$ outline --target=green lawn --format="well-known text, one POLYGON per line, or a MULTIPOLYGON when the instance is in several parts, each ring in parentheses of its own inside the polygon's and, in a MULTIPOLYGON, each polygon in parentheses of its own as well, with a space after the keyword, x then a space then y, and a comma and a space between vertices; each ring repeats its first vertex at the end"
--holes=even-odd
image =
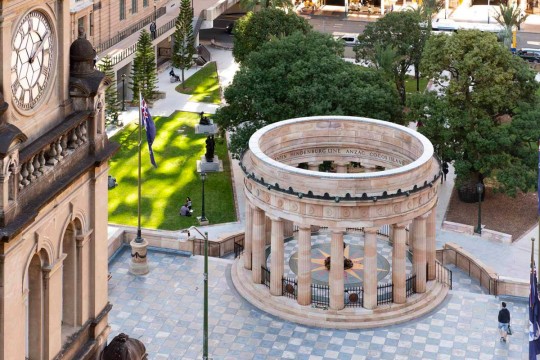
POLYGON ((176 87, 176 91, 186 94, 192 94, 189 100, 192 101, 218 104, 221 102, 219 81, 217 71, 217 67, 215 62, 210 62, 187 79, 186 80, 184 86, 181 84, 176 87))
MULTIPOLYGON (((412 93, 416 92, 416 79, 412 76, 408 76, 407 75, 405 84, 406 92, 407 93, 412 93)), ((427 86, 428 80, 425 78, 420 78, 420 92, 424 92, 427 86)))
MULTIPOLYGON (((148 148, 144 131, 142 149, 142 171, 141 226, 147 228, 174 230, 185 228, 197 224, 196 216, 200 216, 202 192, 200 178, 196 172, 196 162, 206 151, 205 145, 206 135, 194 134, 194 128, 200 116, 196 113, 178 112, 169 117, 154 117, 157 128, 157 135, 153 145, 155 157, 158 168, 154 169, 149 160, 148 148), (191 197, 194 212, 192 217, 182 217, 178 215, 180 207, 187 196, 191 197)), ((131 124, 111 139, 121 144, 120 151, 110 160, 110 174, 116 178, 119 184, 116 188, 109 190, 108 210, 110 223, 137 226, 137 173, 138 153, 137 149, 138 129, 135 124, 131 124)), ((230 162, 227 153, 226 142, 222 138, 216 139, 215 153, 223 163, 224 172, 209 174, 205 183, 205 214, 212 224, 236 221, 236 215, 232 190, 230 162)))

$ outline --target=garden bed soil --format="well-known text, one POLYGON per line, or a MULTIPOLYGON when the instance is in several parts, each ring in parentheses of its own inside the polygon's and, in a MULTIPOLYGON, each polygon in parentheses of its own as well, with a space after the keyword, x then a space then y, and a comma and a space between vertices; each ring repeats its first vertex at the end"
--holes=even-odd
MULTIPOLYGON (((512 235, 513 241, 515 241, 528 232, 538 222, 537 213, 538 204, 537 193, 518 193, 515 198, 510 197, 501 193, 494 193, 491 188, 487 188, 485 198, 481 207, 481 218, 482 224, 488 229, 512 235)), ((454 187, 449 203, 445 219, 447 221, 476 226, 478 221, 478 203, 466 203, 459 200, 456 189, 454 187)))

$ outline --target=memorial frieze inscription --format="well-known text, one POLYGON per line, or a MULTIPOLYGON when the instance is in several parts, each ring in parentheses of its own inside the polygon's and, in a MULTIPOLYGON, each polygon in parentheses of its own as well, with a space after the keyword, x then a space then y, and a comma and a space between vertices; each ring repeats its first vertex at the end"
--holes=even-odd
POLYGON ((404 159, 391 155, 375 151, 354 148, 318 147, 311 147, 313 148, 308 148, 281 153, 273 157, 273 160, 280 161, 287 161, 309 155, 328 155, 351 156, 356 158, 371 159, 380 161, 393 163, 399 166, 403 166, 407 163, 404 159))

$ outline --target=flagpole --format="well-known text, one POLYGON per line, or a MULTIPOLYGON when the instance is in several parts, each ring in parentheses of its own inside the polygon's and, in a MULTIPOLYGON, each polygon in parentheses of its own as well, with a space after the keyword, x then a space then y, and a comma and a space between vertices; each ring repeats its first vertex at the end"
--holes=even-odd
POLYGON ((137 212, 138 219, 137 236, 134 242, 140 243, 142 242, 141 227, 141 154, 142 132, 142 111, 141 107, 142 101, 142 95, 139 91, 140 98, 139 107, 139 129, 138 152, 138 214, 137 212))

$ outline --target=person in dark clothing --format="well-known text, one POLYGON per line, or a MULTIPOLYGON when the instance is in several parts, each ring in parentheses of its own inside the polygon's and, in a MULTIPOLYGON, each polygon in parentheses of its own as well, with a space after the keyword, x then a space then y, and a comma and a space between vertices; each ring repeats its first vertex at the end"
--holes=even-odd
POLYGON ((173 78, 176 82, 180 81, 180 77, 179 76, 175 74, 174 70, 175 69, 171 67, 171 69, 169 73, 169 74, 172 80, 173 78))
POLYGON ((447 162, 446 161, 442 163, 443 179, 442 177, 441 180, 441 184, 443 180, 444 177, 444 181, 446 181, 446 178, 449 171, 449 167, 447 162))
POLYGON ((152 39, 156 39, 156 24, 157 23, 153 22, 150 25, 150 30, 152 37, 152 39))
POLYGON ((187 217, 191 216, 191 213, 187 206, 185 204, 181 207, 180 211, 180 215, 183 216, 187 216, 187 217))
POLYGON ((502 308, 499 312, 498 317, 498 327, 501 337, 500 341, 506 342, 509 329, 510 319, 510 313, 508 309, 506 307, 506 303, 502 301, 502 308))

